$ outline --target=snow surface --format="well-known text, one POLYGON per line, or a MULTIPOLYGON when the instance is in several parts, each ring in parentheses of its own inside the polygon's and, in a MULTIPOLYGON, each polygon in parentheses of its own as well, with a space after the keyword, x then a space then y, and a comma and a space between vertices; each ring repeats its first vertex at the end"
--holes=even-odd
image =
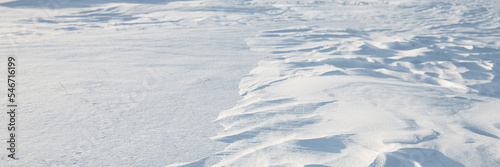
MULTIPOLYGON (((500 62, 500 1, 492 0, 273 0, 241 0, 170 1, 148 0, 60 0, 50 1, 11 0, 1 1, 0 50, 4 58, 12 54, 19 58, 19 128, 17 160, 6 158, 7 151, 1 152, 0 166, 303 166, 307 167, 344 166, 500 166, 500 66, 495 65, 500 62)), ((2 128, 0 139, 7 140, 7 130, 2 128)), ((0 122, 7 122, 7 117, 0 117, 0 122)))

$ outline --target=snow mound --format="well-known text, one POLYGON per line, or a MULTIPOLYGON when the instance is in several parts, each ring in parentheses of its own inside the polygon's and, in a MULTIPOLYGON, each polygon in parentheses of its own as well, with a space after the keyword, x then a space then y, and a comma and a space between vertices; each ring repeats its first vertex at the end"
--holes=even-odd
POLYGON ((455 2, 416 1, 395 3, 366 2, 362 1, 354 3, 322 2, 328 4, 328 10, 315 5, 316 2, 290 3, 280 1, 272 5, 290 10, 291 16, 303 18, 312 26, 296 26, 265 30, 254 38, 247 38, 251 50, 269 55, 268 59, 260 62, 240 84, 240 93, 244 98, 233 108, 222 112, 216 121, 224 126, 225 130, 213 139, 231 144, 214 156, 222 159, 213 166, 496 166, 500 165, 498 120, 500 115, 494 113, 495 107, 489 108, 484 106, 500 106, 500 67, 495 64, 500 63, 498 38, 500 25, 495 11, 483 5, 469 1, 455 2), (364 29, 341 21, 332 21, 335 17, 354 18, 365 23, 364 29), (392 10, 390 15, 381 16, 374 13, 389 12, 381 8, 392 10), (354 12, 328 12, 333 9, 344 11, 347 7, 354 12), (387 21, 382 25, 376 23, 382 20, 387 21))

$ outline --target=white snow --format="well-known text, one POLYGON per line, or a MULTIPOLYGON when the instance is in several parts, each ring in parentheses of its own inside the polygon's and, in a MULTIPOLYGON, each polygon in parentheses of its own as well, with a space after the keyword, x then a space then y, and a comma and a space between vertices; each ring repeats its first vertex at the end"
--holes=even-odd
MULTIPOLYGON (((307 0, 303 1, 273 0, 140 1, 136 0, 85 1, 67 0, 43 1, 9 0, 0 2, 0 51, 4 64, 9 55, 17 56, 19 67, 19 102, 16 161, 7 157, 7 150, 0 152, 0 166, 303 166, 307 167, 332 166, 500 166, 500 72, 500 20, 500 2, 495 0, 307 0)), ((2 127, 0 140, 7 141, 8 130, 2 127)), ((8 117, 0 117, 0 123, 6 125, 8 117)), ((6 74, 0 81, 6 83, 6 74)))

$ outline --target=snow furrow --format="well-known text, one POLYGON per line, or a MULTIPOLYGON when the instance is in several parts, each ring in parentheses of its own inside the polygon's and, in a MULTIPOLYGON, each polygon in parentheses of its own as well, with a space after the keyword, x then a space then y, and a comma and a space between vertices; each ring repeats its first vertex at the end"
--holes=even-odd
MULTIPOLYGON (((339 9, 346 6, 358 11, 365 10, 381 13, 388 12, 377 8, 367 9, 366 5, 373 7, 385 6, 391 8, 391 23, 379 27, 373 22, 381 19, 376 15, 361 15, 355 12, 343 14, 324 11, 314 6, 315 16, 343 16, 348 18, 358 14, 357 19, 367 22, 366 30, 357 30, 344 25, 335 28, 310 21, 313 26, 295 26, 262 31, 261 35, 246 40, 251 50, 271 55, 268 59, 260 62, 240 84, 240 93, 244 98, 234 108, 221 113, 217 121, 225 126, 225 130, 213 139, 231 143, 220 155, 221 159, 215 166, 399 166, 494 166, 500 163, 500 154, 494 152, 499 145, 498 139, 499 131, 494 128, 495 122, 484 122, 466 117, 472 112, 479 112, 476 106, 485 105, 484 101, 491 101, 488 105, 498 105, 496 98, 500 98, 499 65, 500 47, 492 36, 499 36, 497 15, 482 5, 468 1, 454 3, 450 2, 416 1, 397 4, 361 1, 351 4, 321 1, 339 9), (485 31, 489 36, 481 35, 485 31), (490 152, 486 156, 481 152, 490 152), (471 154, 479 156, 465 156, 471 154)), ((307 17, 309 6, 279 1, 274 6, 292 8, 303 15, 294 17, 307 17)), ((498 114, 490 116, 500 119, 498 114)), ((329 21, 329 17, 319 17, 329 21)))

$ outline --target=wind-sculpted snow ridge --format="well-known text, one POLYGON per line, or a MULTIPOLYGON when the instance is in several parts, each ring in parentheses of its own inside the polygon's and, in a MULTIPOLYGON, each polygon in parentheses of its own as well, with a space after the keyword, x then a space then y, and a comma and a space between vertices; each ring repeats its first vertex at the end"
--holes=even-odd
MULTIPOLYGON (((311 21, 312 26, 293 26, 263 31, 257 37, 246 40, 251 50, 271 55, 268 59, 260 62, 240 84, 240 93, 244 98, 233 108, 222 112, 217 120, 226 129, 213 139, 231 144, 226 149, 213 156, 218 158, 214 166, 415 166, 500 166, 500 160, 500 115, 494 111, 499 106, 500 90, 500 46, 500 25, 497 14, 486 3, 482 5, 471 1, 450 2, 426 1, 414 1, 407 3, 378 3, 382 1, 358 1, 350 3, 336 2, 333 6, 369 10, 366 6, 382 6, 393 12, 383 25, 375 25, 373 20, 381 19, 375 15, 368 16, 360 15, 356 18, 368 22, 365 28, 335 27, 328 26, 334 15, 342 16, 335 12, 321 12, 321 5, 308 12, 309 5, 280 2, 272 4, 294 10, 294 17, 323 16, 323 20, 311 21)), ((185 166, 206 164, 204 159, 185 166)), ((355 13, 346 13, 343 18, 352 18, 355 13)))

